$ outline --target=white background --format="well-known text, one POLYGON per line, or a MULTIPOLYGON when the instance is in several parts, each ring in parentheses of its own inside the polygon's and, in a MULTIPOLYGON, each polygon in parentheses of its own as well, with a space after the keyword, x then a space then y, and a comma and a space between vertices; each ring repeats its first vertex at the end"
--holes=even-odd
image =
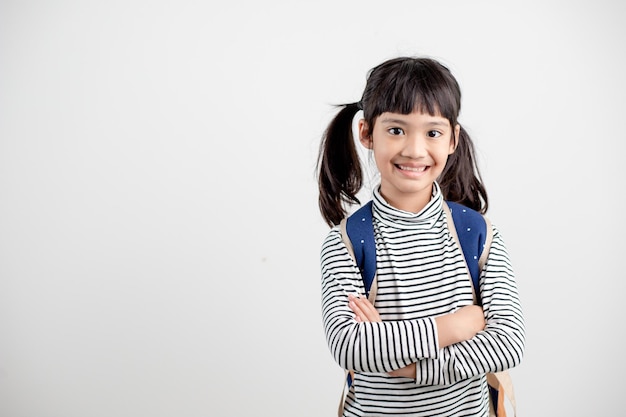
POLYGON ((610 383, 612 375, 623 376, 626 364, 618 338, 624 327, 623 298, 625 275, 621 266, 626 230, 621 210, 624 193, 624 123, 626 83, 626 5, 617 1, 356 1, 266 2, 137 1, 1 1, 0 14, 0 417, 335 416, 343 375, 328 352, 321 325, 318 251, 328 229, 318 213, 315 168, 319 139, 334 111, 332 104, 359 100, 369 68, 395 55, 426 55, 442 60, 458 78, 464 95, 461 121, 473 137, 491 203, 488 215, 504 234, 516 272, 527 321, 527 354, 513 373, 520 417, 605 415, 621 409, 621 382, 610 383))

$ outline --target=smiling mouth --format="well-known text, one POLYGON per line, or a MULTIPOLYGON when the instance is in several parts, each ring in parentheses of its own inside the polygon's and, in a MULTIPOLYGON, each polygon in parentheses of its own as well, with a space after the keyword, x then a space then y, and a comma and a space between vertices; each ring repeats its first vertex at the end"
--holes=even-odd
POLYGON ((407 171, 412 172, 419 173, 423 172, 428 169, 428 166, 415 167, 400 165, 396 165, 397 168, 403 171, 407 171))

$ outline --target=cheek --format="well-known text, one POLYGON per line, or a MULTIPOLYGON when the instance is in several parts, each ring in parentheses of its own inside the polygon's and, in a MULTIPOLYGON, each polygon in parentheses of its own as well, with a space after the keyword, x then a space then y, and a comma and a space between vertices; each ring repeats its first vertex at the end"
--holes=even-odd
POLYGON ((372 150, 372 158, 376 165, 379 170, 383 167, 388 165, 390 160, 390 156, 388 150, 383 150, 374 146, 372 150))

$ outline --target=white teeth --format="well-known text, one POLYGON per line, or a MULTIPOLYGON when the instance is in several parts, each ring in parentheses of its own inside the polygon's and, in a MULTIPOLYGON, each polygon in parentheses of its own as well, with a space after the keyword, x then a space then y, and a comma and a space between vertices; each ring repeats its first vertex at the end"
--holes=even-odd
POLYGON ((426 166, 418 167, 411 167, 399 165, 400 169, 409 171, 418 172, 423 172, 426 168, 426 166))

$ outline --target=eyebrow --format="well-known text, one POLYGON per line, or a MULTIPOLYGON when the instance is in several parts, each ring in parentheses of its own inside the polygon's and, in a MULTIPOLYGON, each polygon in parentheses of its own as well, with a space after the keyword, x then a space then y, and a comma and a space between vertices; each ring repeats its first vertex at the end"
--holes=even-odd
MULTIPOLYGON (((381 123, 397 124, 405 126, 409 124, 409 123, 401 119, 391 118, 385 118, 381 120, 381 123)), ((426 123, 426 125, 430 126, 445 127, 449 127, 449 123, 446 119, 446 121, 431 121, 426 123)))
POLYGON ((408 123, 403 120, 399 119, 387 118, 381 120, 382 123, 389 123, 396 124, 407 125, 408 123))

